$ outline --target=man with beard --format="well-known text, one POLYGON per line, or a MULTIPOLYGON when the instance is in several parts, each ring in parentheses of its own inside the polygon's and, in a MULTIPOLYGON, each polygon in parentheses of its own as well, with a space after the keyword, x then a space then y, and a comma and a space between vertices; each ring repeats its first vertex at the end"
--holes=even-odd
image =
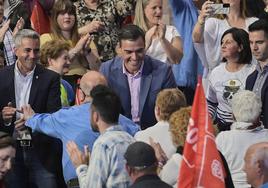
POLYGON ((30 131, 26 128, 21 129, 14 128, 14 122, 20 118, 21 114, 18 112, 23 105, 30 104, 35 111, 41 113, 48 112, 53 112, 61 108, 60 93, 60 76, 56 73, 50 70, 46 69, 38 63, 40 54, 40 43, 39 34, 32 30, 27 29, 23 29, 16 34, 15 39, 15 48, 14 50, 17 57, 16 63, 11 66, 4 67, 0 72, 0 108, 1 112, 0 121, 0 130, 8 133, 17 139, 16 156, 12 173, 7 177, 8 187, 21 188, 36 187, 40 188, 44 187, 48 187, 52 188, 57 187, 56 180, 57 169, 60 169, 60 158, 61 152, 60 143, 56 140, 39 133, 31 135, 30 131))
POLYGON ((253 73, 248 76, 246 83, 246 89, 252 91, 260 97, 262 101, 262 111, 261 116, 260 118, 266 128, 268 128, 268 25, 267 21, 263 20, 258 20, 249 26, 249 37, 251 50, 253 55, 256 59, 258 63, 257 64, 256 69, 253 73))
POLYGON ((118 124, 118 119, 121 106, 119 97, 106 86, 99 85, 91 90, 92 103, 91 106, 91 118, 90 118, 92 130, 100 133, 100 135, 93 145, 93 150, 92 150, 88 165, 86 165, 88 153, 86 151, 82 153, 74 142, 70 141, 67 145, 67 149, 74 166, 76 166, 76 172, 78 176, 80 188, 95 187, 115 187, 119 188, 124 187, 128 187, 130 183, 130 180, 125 169, 124 154, 129 145, 134 142, 134 138, 122 130, 118 124))

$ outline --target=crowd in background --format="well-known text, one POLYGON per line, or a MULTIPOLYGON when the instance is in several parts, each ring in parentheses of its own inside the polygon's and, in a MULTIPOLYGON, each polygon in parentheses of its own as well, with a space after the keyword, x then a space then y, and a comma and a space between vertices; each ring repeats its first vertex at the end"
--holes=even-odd
POLYGON ((225 170, 224 179, 225 187, 249 187, 264 188, 268 186, 268 0, 78 0, 0 0, 0 172, 0 187, 6 188, 31 187, 67 188, 106 187, 110 188, 137 187, 178 187, 183 155, 198 76, 202 76, 202 80, 209 116, 213 122, 215 142, 225 170))

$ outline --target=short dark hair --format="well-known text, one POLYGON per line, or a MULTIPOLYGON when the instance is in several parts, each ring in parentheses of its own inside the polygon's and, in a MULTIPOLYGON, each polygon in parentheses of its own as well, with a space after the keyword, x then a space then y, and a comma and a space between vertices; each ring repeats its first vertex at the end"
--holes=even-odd
MULTIPOLYGON (((230 34, 232 35, 233 39, 237 42, 238 46, 242 46, 242 50, 239 53, 239 58, 238 63, 241 64, 250 64, 252 59, 252 55, 250 47, 249 39, 249 35, 248 34, 245 30, 237 28, 231 28, 227 30, 223 33, 223 34, 221 38, 221 43, 222 45, 222 41, 225 35, 230 34)), ((224 58, 223 57, 223 62, 224 62, 228 61, 224 58)))
POLYGON ((119 32, 118 36, 120 44, 121 46, 121 41, 123 40, 127 40, 134 41, 141 37, 143 40, 144 42, 145 40, 145 33, 141 28, 136 25, 132 24, 128 24, 121 28, 121 30, 119 32))
POLYGON ((92 98, 92 109, 93 109, 99 113, 103 121, 109 124, 117 124, 121 108, 121 105, 119 97, 109 88, 107 86, 101 85, 97 85, 91 90, 90 95, 92 98))
POLYGON ((2 149, 10 146, 14 148, 16 148, 16 143, 12 137, 7 133, 3 132, 0 132, 0 149, 2 149))
POLYGON ((251 24, 248 28, 249 32, 260 31, 264 31, 265 35, 265 36, 268 40, 268 21, 264 20, 265 19, 261 19, 259 20, 258 20, 251 24))

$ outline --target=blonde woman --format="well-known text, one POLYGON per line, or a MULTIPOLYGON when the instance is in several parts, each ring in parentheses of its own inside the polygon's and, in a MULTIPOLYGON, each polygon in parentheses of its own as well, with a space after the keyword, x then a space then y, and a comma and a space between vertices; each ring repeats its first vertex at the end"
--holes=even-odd
POLYGON ((178 64, 183 56, 183 49, 182 42, 180 36, 175 27, 170 25, 166 25, 161 21, 163 16, 162 5, 163 4, 162 0, 137 0, 136 5, 134 23, 143 29, 146 33, 146 44, 147 54, 154 58, 170 64, 178 64))

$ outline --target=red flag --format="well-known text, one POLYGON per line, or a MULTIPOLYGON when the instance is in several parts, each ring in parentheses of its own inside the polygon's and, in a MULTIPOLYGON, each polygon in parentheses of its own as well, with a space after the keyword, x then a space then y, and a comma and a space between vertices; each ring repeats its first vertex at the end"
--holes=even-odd
POLYGON ((37 0, 35 0, 34 3, 32 12, 31 17, 31 24, 33 29, 41 35, 41 34, 45 33, 49 33, 50 31, 50 23, 48 15, 46 14, 44 10, 40 4, 37 0))
POLYGON ((188 127, 186 141, 184 146, 183 159, 181 165, 178 182, 178 188, 189 188, 203 187, 205 188, 216 187, 218 188, 225 187, 224 179, 225 175, 224 167, 219 153, 216 147, 214 132, 212 125, 211 120, 209 116, 208 111, 205 95, 203 89, 202 83, 202 79, 199 77, 194 100, 192 108, 191 116, 188 127))

